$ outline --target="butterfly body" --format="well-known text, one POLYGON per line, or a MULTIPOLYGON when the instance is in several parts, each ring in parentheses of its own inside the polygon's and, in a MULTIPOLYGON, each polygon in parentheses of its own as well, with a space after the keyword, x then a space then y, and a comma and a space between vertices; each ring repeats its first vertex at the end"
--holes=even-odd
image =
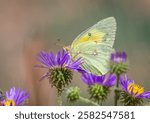
POLYGON ((96 24, 84 31, 78 36, 77 37, 69 47, 64 48, 70 55, 73 60, 75 60, 79 58, 82 58, 83 60, 82 68, 88 72, 89 72, 96 75, 104 74, 108 72, 109 70, 109 64, 110 54, 114 51, 113 46, 115 38, 116 28, 116 22, 114 17, 110 17, 100 21, 96 24))

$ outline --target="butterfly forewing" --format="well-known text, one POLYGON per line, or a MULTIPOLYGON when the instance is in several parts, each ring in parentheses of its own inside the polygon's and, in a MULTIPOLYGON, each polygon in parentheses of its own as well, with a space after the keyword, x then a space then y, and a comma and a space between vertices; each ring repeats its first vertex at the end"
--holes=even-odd
POLYGON ((112 46, 113 46, 115 38, 116 28, 116 22, 114 17, 111 17, 104 19, 100 21, 96 24, 84 31, 79 35, 76 37, 71 46, 71 48, 75 48, 76 47, 82 43, 86 42, 95 41, 99 42, 100 43, 105 42, 105 43, 109 42, 109 45, 112 46), (96 37, 97 37, 96 39, 98 40, 93 40, 95 36, 96 37))

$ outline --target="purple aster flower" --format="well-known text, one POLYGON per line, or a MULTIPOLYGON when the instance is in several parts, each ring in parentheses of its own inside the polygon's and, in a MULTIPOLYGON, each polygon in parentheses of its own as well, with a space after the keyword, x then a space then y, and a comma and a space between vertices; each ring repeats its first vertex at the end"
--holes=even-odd
POLYGON ((144 88, 137 84, 132 80, 130 80, 124 75, 125 76, 121 76, 120 80, 120 84, 123 90, 131 96, 135 98, 150 98, 150 91, 145 91, 144 88))
POLYGON ((82 74, 82 80, 88 85, 99 84, 103 86, 109 87, 114 86, 116 81, 116 77, 115 74, 108 74, 99 76, 91 74, 92 73, 85 73, 87 74, 82 74))
POLYGON ((95 75, 88 73, 83 73, 82 78, 83 81, 89 86, 89 90, 90 98, 97 102, 98 104, 102 105, 102 103, 105 99, 106 101, 107 96, 110 91, 110 89, 109 88, 115 85, 116 79, 116 78, 115 74, 108 74, 100 76, 95 75))
POLYGON ((41 65, 36 65, 36 67, 45 68, 49 69, 48 70, 45 75, 40 79, 48 78, 51 85, 56 87, 58 91, 59 96, 63 90, 63 88, 69 85, 70 82, 71 84, 72 76, 73 76, 72 71, 77 71, 81 72, 82 70, 80 66, 82 64, 82 60, 80 58, 74 61, 73 62, 69 54, 63 50, 61 54, 60 50, 54 57, 54 54, 52 52, 48 53, 43 51, 39 53, 38 57, 38 61, 41 62, 41 65))
POLYGON ((127 56, 125 52, 114 52, 116 53, 112 53, 111 56, 111 61, 117 63, 126 62, 127 58, 127 56))
POLYGON ((150 98, 150 91, 145 91, 144 88, 137 84, 132 80, 130 80, 125 76, 127 75, 122 75, 120 79, 120 84, 123 90, 122 92, 121 90, 121 97, 120 99, 123 104, 127 106, 131 106, 142 105, 144 97, 145 99, 150 98))
MULTIPOLYGON (((36 65, 36 67, 43 68, 51 69, 60 68, 65 68, 75 71, 80 71, 82 70, 80 66, 82 63, 81 59, 75 60, 77 61, 72 61, 68 53, 63 50, 62 53, 62 55, 60 51, 56 54, 56 56, 54 56, 54 54, 51 52, 49 53, 42 51, 38 54, 38 61, 41 62, 41 65, 36 65)), ((40 79, 44 79, 44 78, 49 76, 49 72, 48 72, 40 79)))
POLYGON ((127 56, 125 52, 114 52, 116 53, 112 53, 110 58, 111 64, 110 65, 110 69, 111 73, 115 73, 118 77, 119 76, 124 73, 126 73, 128 69, 127 56))
POLYGON ((6 91, 5 100, 1 101, 2 105, 5 106, 18 106, 22 105, 24 101, 26 101, 29 97, 28 93, 27 92, 20 89, 20 88, 17 89, 14 87, 9 90, 11 91, 6 91))

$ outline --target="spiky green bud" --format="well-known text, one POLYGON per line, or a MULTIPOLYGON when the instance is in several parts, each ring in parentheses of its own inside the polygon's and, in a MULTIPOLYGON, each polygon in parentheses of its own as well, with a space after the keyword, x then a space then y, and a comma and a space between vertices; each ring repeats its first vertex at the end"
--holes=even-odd
POLYGON ((111 73, 115 73, 116 75, 120 75, 127 72, 128 68, 128 63, 126 62, 122 62, 124 63, 113 63, 110 65, 110 69, 111 73))
POLYGON ((53 68, 55 69, 50 69, 49 72, 49 81, 51 84, 51 85, 56 87, 58 91, 58 95, 60 95, 64 89, 64 88, 70 84, 73 77, 73 75, 72 71, 66 68, 53 68))
POLYGON ((106 99, 109 92, 109 88, 104 86, 102 86, 98 84, 94 84, 95 85, 91 85, 89 88, 89 90, 90 98, 99 103, 105 100, 106 99))
POLYGON ((79 93, 80 93, 80 89, 77 87, 72 87, 68 89, 67 94, 67 98, 69 102, 74 102, 78 100, 80 96, 79 93))

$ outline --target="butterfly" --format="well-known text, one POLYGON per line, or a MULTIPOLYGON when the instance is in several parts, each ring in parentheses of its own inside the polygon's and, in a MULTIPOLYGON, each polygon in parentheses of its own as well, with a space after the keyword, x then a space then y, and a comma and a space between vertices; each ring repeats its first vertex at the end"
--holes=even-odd
POLYGON ((109 71, 109 67, 110 55, 114 50, 114 48, 113 48, 116 32, 116 27, 117 29, 116 22, 116 21, 114 17, 109 17, 107 18, 102 20, 97 23, 91 27, 84 31, 74 39, 73 44, 72 42, 71 46, 64 47, 64 50, 67 51, 73 60, 78 60, 76 59, 82 58, 83 60, 83 64, 81 65, 82 69, 88 72, 96 75, 100 75, 105 74, 109 71))

